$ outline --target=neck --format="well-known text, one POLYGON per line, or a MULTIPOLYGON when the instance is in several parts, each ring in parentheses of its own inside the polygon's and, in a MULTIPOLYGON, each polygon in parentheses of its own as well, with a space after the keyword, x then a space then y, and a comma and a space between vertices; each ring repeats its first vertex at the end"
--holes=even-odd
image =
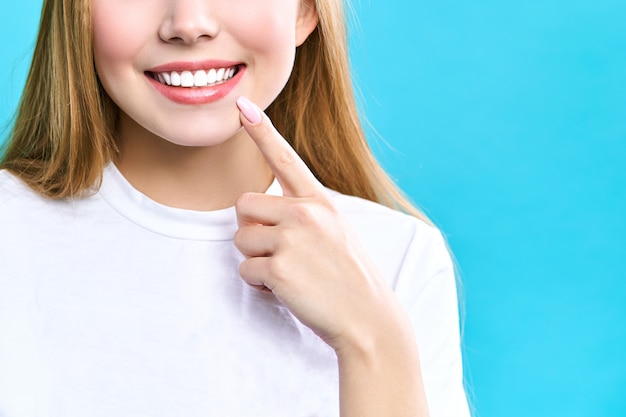
POLYGON ((122 124, 120 131, 120 151, 115 163, 120 171, 135 188, 153 200, 171 207, 204 211, 221 209, 232 206, 240 195, 245 192, 264 192, 273 181, 273 174, 259 150, 243 129, 239 130, 232 138, 216 146, 204 147, 192 147, 177 145, 160 138, 140 128, 122 124))

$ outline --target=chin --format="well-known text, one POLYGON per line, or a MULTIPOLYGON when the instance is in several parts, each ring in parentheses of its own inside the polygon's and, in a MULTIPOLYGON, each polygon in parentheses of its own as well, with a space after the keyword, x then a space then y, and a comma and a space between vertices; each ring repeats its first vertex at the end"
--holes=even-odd
POLYGON ((233 111, 232 114, 225 118, 205 117, 200 118, 196 117, 172 117, 165 123, 156 123, 151 126, 149 122, 145 124, 143 130, 148 132, 152 135, 172 144, 188 147, 206 147, 219 146, 227 142, 241 132, 242 128, 238 113, 233 111))
POLYGON ((161 136, 162 139, 172 144, 185 147, 214 147, 223 145, 238 135, 237 134, 243 129, 239 123, 235 129, 224 129, 224 126, 220 129, 204 129, 201 131, 179 131, 174 134, 161 136))

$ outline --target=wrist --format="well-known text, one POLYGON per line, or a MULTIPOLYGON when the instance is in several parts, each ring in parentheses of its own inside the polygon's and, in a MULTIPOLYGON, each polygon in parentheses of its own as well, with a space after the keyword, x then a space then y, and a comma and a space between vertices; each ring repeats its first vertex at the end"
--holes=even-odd
POLYGON ((397 355, 412 357, 417 357, 417 348, 414 335, 409 316, 399 304, 395 304, 382 314, 372 314, 369 319, 361 321, 360 325, 354 325, 340 336, 329 342, 335 351, 339 360, 358 360, 374 366, 378 363, 387 361, 397 355))
POLYGON ((422 380, 418 351, 408 317, 399 317, 374 331, 343 339, 341 344, 335 349, 338 359, 340 381, 341 417, 392 417, 413 417, 417 416, 426 417, 429 413, 422 380))

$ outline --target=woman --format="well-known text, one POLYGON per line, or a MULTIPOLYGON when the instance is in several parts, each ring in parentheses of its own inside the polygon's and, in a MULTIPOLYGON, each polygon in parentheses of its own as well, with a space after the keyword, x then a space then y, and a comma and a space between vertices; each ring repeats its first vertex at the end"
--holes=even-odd
POLYGON ((347 65, 341 1, 255 0, 46 0, 33 62, 0 177, 0 225, 3 231, 0 318, 0 410, 5 415, 117 415, 414 416, 465 415, 453 269, 441 234, 425 221, 384 207, 380 203, 417 213, 400 196, 369 153, 356 113, 347 65))

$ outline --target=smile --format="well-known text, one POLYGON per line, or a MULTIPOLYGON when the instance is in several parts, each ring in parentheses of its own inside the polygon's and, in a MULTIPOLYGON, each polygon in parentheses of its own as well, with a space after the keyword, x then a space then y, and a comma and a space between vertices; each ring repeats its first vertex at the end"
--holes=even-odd
POLYGON ((246 73, 246 64, 229 61, 208 60, 200 62, 173 62, 152 68, 144 72, 147 80, 158 93, 174 103, 186 105, 201 105, 216 102, 229 95, 238 85, 246 73))
POLYGON ((239 65, 229 67, 213 68, 207 70, 183 71, 175 71, 153 72, 148 73, 151 77, 163 85, 188 88, 213 86, 226 82, 234 77, 239 71, 239 65))

